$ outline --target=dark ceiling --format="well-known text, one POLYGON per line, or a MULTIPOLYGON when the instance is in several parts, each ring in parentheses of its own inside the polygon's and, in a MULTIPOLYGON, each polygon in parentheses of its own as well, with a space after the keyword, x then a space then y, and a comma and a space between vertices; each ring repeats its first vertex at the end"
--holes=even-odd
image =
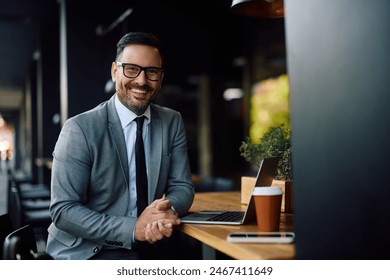
POLYGON ((0 0, 0 95, 0 108, 3 115, 10 111, 17 109, 19 107, 23 94, 26 78, 30 64, 33 59, 33 53, 37 46, 36 35, 39 31, 39 27, 45 22, 50 15, 49 11, 57 6, 56 1, 44 0, 28 1, 30 0, 0 0))
POLYGON ((24 81, 23 73, 25 73, 26 68, 31 57, 32 51, 34 47, 34 38, 33 33, 36 28, 37 22, 43 15, 44 11, 36 8, 39 5, 32 5, 33 1, 23 0, 14 1, 10 0, 0 1, 0 36, 1 40, 0 49, 0 87, 10 88, 19 87, 20 83, 24 81))
MULTIPOLYGON (((42 27, 54 20, 59 21, 59 6, 61 1, 55 0, 0 0, 0 109, 2 112, 16 109, 19 105, 22 97, 26 81, 26 77, 29 68, 33 60, 34 52, 37 48, 39 33, 42 27)), ((143 11, 143 16, 146 24, 158 15, 159 19, 163 17, 160 15, 166 7, 172 8, 180 12, 183 17, 196 17, 198 22, 202 24, 208 24, 212 21, 216 24, 220 23, 220 15, 213 16, 216 10, 229 5, 231 0, 217 1, 211 5, 209 1, 185 2, 166 0, 162 1, 148 1, 123 0, 115 1, 115 5, 104 1, 83 1, 83 9, 85 12, 85 19, 96 18, 107 24, 119 16, 121 12, 127 8, 136 6, 143 11)), ((67 7, 71 3, 77 3, 73 0, 67 0, 67 7)), ((59 38, 59 34, 53 34, 53 38, 59 38)), ((163 22, 167 22, 171 19, 167 18, 163 22)))
MULTIPOLYGON (((59 19, 59 9, 61 1, 55 0, 0 0, 0 109, 3 115, 18 108, 20 104, 26 82, 26 78, 31 64, 34 59, 34 55, 39 43, 39 33, 45 25, 52 24, 53 21, 58 23, 59 19)), ((119 9, 124 5, 132 5, 133 1, 125 1, 121 0, 112 8, 103 6, 108 5, 102 1, 84 1, 85 5, 89 5, 89 12, 93 8, 94 11, 102 15, 101 18, 112 16, 109 12, 115 8, 119 9)), ((59 40, 59 32, 53 35, 53 39, 59 40)), ((74 1, 69 0, 67 2, 74 1)))
MULTIPOLYGON (((208 67, 215 67, 217 72, 223 74, 224 79, 228 79, 226 70, 232 63, 234 56, 241 52, 242 37, 251 33, 243 34, 240 24, 242 18, 235 16, 230 9, 231 0, 225 0, 211 1, 207 0, 191 1, 157 0, 114 0, 115 4, 108 1, 91 1, 66 0, 68 10, 73 9, 73 14, 81 15, 81 19, 95 28, 100 23, 107 26, 117 19, 126 9, 133 8, 133 12, 127 23, 128 28, 138 28, 151 29, 157 32, 160 37, 164 37, 164 43, 169 43, 170 54, 174 59, 170 59, 173 69, 180 69, 174 76, 179 80, 184 80, 182 76, 189 67, 193 70, 202 71, 208 67)), ((28 73, 34 58, 34 52, 39 46, 39 34, 47 25, 51 25, 52 40, 59 40, 59 33, 58 29, 60 0, 0 0, 0 110, 3 115, 8 111, 17 110, 21 103, 28 73)), ((266 21, 256 26, 265 26, 270 34, 272 30, 266 21)), ((267 39, 261 42, 263 46, 267 39)), ((67 21, 73 21, 69 17, 67 21)), ((251 26, 255 26, 251 21, 251 26)))

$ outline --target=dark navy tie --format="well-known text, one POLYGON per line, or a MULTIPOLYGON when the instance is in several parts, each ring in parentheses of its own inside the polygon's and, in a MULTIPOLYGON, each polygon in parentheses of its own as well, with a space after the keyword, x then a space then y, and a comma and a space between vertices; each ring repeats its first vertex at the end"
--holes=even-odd
POLYGON ((136 170, 136 179, 137 195, 137 199, 138 217, 147 206, 148 204, 148 194, 147 196, 148 184, 146 166, 145 153, 143 140, 142 133, 143 124, 144 120, 144 116, 136 118, 137 126, 137 132, 135 146, 136 170))

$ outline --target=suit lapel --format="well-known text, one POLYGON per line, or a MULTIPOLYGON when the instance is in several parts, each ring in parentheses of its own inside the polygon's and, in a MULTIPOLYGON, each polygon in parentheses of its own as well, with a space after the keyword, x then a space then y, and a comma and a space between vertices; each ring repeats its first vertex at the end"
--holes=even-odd
MULTIPOLYGON (((162 121, 159 116, 158 112, 151 103, 151 116, 152 120, 148 131, 150 139, 150 153, 148 159, 148 199, 150 204, 155 199, 154 197, 157 187, 161 164, 162 146, 163 133, 162 132, 162 121)), ((120 120, 115 108, 114 98, 112 96, 108 103, 108 110, 109 130, 115 145, 121 168, 127 187, 129 184, 129 170, 126 145, 121 125, 120 120)))
POLYGON ((148 165, 149 169, 148 176, 148 190, 149 202, 153 201, 157 186, 160 171, 162 150, 162 141, 163 137, 162 128, 162 123, 157 111, 156 111, 154 105, 153 107, 151 103, 151 116, 152 120, 150 124, 149 132, 150 138, 150 152, 148 165))
POLYGON ((108 101, 108 116, 109 130, 114 143, 122 172, 127 188, 129 185, 129 170, 127 156, 127 152, 126 145, 120 120, 115 108, 114 96, 108 101))

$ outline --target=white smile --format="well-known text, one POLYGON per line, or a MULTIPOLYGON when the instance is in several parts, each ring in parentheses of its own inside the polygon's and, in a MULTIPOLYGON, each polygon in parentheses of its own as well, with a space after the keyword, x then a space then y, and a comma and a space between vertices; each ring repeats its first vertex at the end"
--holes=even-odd
POLYGON ((138 94, 143 95, 147 94, 147 91, 138 89, 131 88, 131 90, 130 88, 131 92, 138 94))

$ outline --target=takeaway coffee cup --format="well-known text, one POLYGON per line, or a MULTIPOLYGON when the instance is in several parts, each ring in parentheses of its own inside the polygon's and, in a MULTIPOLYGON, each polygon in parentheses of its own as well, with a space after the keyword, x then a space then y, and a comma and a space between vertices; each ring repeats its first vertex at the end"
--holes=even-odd
POLYGON ((262 232, 274 232, 279 231, 280 218, 281 208, 281 204, 283 192, 280 187, 272 186, 267 186, 265 187, 255 187, 253 191, 253 196, 255 205, 258 230, 262 232))

